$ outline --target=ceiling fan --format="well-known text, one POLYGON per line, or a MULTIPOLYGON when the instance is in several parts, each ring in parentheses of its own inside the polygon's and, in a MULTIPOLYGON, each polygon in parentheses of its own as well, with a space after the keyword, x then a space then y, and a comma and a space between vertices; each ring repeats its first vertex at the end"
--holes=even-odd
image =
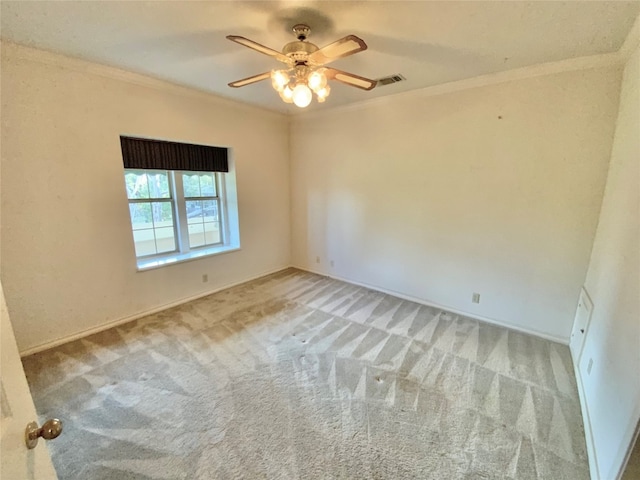
POLYGON ((229 35, 225 38, 274 58, 286 64, 285 69, 266 72, 233 82, 229 83, 230 87, 238 88, 271 78, 273 88, 278 91, 283 101, 287 103, 293 103, 299 107, 303 108, 309 105, 315 92, 318 102, 324 102, 331 91, 327 80, 332 79, 345 84, 365 90, 372 90, 376 85, 378 81, 324 66, 338 59, 366 50, 367 46, 363 40, 354 35, 348 35, 324 47, 320 48, 306 40, 310 33, 310 27, 304 24, 297 24, 292 28, 297 40, 286 44, 280 52, 267 47, 241 36, 229 35))

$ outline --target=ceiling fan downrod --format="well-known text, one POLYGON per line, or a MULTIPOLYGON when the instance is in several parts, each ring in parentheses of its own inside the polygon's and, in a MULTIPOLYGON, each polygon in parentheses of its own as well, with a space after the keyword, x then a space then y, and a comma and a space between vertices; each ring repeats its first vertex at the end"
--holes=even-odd
POLYGON ((308 25, 302 24, 296 24, 292 29, 296 37, 299 41, 303 41, 307 39, 307 38, 310 34, 310 28, 308 25))

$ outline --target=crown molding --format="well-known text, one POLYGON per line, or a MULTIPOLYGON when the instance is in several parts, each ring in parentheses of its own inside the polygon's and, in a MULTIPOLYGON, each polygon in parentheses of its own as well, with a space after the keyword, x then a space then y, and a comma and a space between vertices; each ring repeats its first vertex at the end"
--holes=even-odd
POLYGON ((168 93, 205 101, 218 105, 241 109, 253 115, 260 115, 273 119, 302 121, 336 113, 364 109, 406 98, 423 98, 518 80, 573 71, 624 65, 640 42, 640 18, 639 16, 620 50, 612 53, 582 57, 534 65, 470 78, 374 98, 354 103, 326 108, 316 111, 299 111, 279 112, 243 102, 226 98, 209 92, 117 68, 96 63, 81 59, 22 45, 7 41, 0 41, 2 57, 21 59, 98 76, 168 93))
POLYGON ((2 40, 0 46, 2 59, 11 60, 15 59, 29 61, 105 78, 151 89, 165 93, 206 101, 221 106, 225 106, 243 110, 253 115, 260 115, 286 121, 288 114, 267 109, 239 101, 230 99, 202 90, 178 84, 122 69, 56 53, 2 40))
POLYGON ((395 94, 370 99, 355 103, 328 108, 319 111, 295 113, 291 115, 297 122, 342 112, 365 109, 379 105, 384 105, 400 99, 416 99, 441 95, 476 88, 536 77, 552 75, 566 72, 611 67, 621 67, 625 62, 618 52, 575 58, 559 61, 533 65, 516 69, 483 75, 470 78, 403 92, 395 94))

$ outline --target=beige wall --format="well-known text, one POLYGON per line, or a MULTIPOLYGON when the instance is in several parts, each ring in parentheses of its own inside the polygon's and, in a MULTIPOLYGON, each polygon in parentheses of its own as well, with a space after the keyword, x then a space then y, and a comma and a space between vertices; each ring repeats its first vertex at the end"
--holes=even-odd
POLYGON ((286 117, 113 70, 12 45, 2 45, 2 146, 2 280, 18 344, 21 351, 268 272, 290 264, 288 121, 286 117), (145 272, 137 272, 126 197, 119 134, 127 134, 230 147, 236 170, 242 250, 145 272), (202 274, 208 274, 209 283, 202 283, 202 274))
POLYGON ((594 305, 580 363, 580 374, 584 388, 584 398, 588 408, 600 479, 614 479, 622 463, 640 416, 640 224, 640 50, 636 49, 624 71, 619 109, 610 166, 602 208, 585 285, 594 305), (591 358, 594 362, 590 374, 585 370, 591 358))
POLYGON ((286 117, 220 99, 160 85, 123 72, 118 80, 113 70, 15 46, 3 45, 2 82, 3 112, 2 139, 3 277, 7 299, 22 350, 90 329, 286 266, 291 251, 298 266, 369 285, 560 340, 568 338, 578 293, 585 274, 604 186, 618 102, 620 71, 614 67, 560 73, 437 95, 416 92, 356 106, 292 118, 290 129, 286 117), (231 146, 238 174, 242 251, 142 273, 136 273, 117 137, 122 133, 231 146), (479 306, 470 302, 473 291, 482 294, 479 306), (289 247, 289 208, 293 219, 289 247), (209 284, 202 284, 203 273, 209 274, 209 284))
POLYGON ((569 337, 578 296, 586 272, 604 187, 618 105, 620 68, 609 67, 553 74, 433 96, 421 91, 390 97, 358 106, 295 118, 291 126, 292 256, 295 265, 390 291, 563 341, 569 337), (481 294, 481 304, 471 303, 473 291, 481 294))

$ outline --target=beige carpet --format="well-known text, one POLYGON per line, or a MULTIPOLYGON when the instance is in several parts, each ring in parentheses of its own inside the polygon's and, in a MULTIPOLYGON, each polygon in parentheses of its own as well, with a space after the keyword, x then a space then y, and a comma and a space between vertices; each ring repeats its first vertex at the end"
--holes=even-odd
POLYGON ((313 274, 290 269, 24 359, 25 368, 41 419, 57 415, 66 425, 62 436, 49 444, 60 479, 418 479, 589 479, 583 428, 569 351, 565 346, 313 274))

